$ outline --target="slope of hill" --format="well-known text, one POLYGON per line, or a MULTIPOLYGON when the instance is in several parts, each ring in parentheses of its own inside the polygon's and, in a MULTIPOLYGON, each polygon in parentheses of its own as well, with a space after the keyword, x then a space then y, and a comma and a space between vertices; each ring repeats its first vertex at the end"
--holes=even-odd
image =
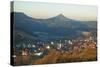
MULTIPOLYGON (((96 21, 92 22, 94 21, 83 22, 81 21, 77 21, 66 17, 62 14, 60 14, 57 16, 46 19, 38 19, 32 18, 28 16, 23 13, 19 12, 13 12, 10 14, 14 16, 14 23, 13 21, 14 25, 14 29, 15 31, 17 30, 22 31, 26 33, 34 38, 35 36, 35 39, 40 40, 47 40, 58 39, 56 38, 60 39, 64 39, 63 38, 67 39, 71 39, 79 37, 83 31, 90 31, 96 27, 96 21)), ((23 35, 22 32, 21 34, 23 35)), ((24 35, 25 37, 25 34, 24 35)))

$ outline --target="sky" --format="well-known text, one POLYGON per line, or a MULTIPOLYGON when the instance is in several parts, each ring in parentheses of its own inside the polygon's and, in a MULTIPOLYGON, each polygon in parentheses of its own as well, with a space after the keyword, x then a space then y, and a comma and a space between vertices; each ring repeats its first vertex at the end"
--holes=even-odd
POLYGON ((13 11, 16 12, 22 12, 31 17, 40 19, 44 19, 59 15, 59 14, 63 14, 65 17, 77 20, 88 21, 93 20, 97 20, 97 6, 93 6, 87 5, 89 6, 85 5, 81 5, 67 4, 54 3, 50 3, 36 2, 32 2, 18 1, 14 1, 14 6, 12 7, 14 7, 13 11))

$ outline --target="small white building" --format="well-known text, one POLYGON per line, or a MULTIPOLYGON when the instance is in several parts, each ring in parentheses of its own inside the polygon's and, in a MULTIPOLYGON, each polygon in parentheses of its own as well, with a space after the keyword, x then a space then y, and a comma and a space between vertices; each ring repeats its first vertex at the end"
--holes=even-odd
POLYGON ((51 42, 52 46, 54 43, 55 42, 51 42))
POLYGON ((37 52, 39 53, 34 53, 34 55, 39 56, 40 56, 44 53, 42 52, 37 52))
POLYGON ((23 51, 22 50, 22 55, 28 55, 27 52, 23 51))
POLYGON ((73 44, 69 39, 68 42, 69 44, 73 44))
POLYGON ((37 52, 37 50, 34 50, 34 52, 37 52))
POLYGON ((28 45, 29 49, 31 46, 30 42, 28 45))
POLYGON ((60 43, 56 44, 58 45, 57 49, 60 49, 62 46, 62 44, 60 43))
POLYGON ((15 58, 18 56, 14 55, 11 57, 15 58))
POLYGON ((36 47, 33 43, 32 47, 36 47))
POLYGON ((46 49, 50 49, 50 48, 49 44, 47 47, 46 45, 46 49))

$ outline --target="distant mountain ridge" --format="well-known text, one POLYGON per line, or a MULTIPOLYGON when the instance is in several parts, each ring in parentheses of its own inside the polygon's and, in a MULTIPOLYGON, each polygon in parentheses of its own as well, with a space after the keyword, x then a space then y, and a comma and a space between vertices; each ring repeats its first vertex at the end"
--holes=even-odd
MULTIPOLYGON (((84 31, 91 31, 92 29, 96 29, 97 21, 90 21, 86 22, 73 20, 74 19, 67 18, 62 14, 60 14, 57 16, 46 19, 38 19, 32 18, 23 13, 19 12, 12 12, 11 15, 12 16, 14 17, 14 23, 13 21, 14 25, 14 29, 15 31, 18 30, 26 33, 25 36, 22 32, 22 34, 25 38, 26 35, 30 35, 33 36, 33 40, 35 37, 35 39, 42 40, 46 40, 59 39, 64 38, 68 39, 72 39, 80 36, 83 30, 84 31)), ((21 33, 20 31, 19 33, 21 33)))

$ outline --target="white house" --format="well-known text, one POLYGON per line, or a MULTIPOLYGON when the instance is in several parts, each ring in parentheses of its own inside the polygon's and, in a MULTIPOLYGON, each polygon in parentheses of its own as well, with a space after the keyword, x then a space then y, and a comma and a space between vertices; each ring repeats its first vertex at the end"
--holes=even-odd
POLYGON ((74 44, 69 40, 68 43, 70 44, 74 44))
POLYGON ((22 55, 26 56, 27 55, 28 55, 26 51, 22 51, 22 55))
POLYGON ((42 52, 38 52, 40 53, 34 53, 34 55, 39 56, 40 56, 44 53, 42 52))
POLYGON ((11 57, 15 58, 18 56, 14 55, 11 57))
POLYGON ((30 42, 28 45, 29 49, 31 46, 30 42))
POLYGON ((32 47, 36 47, 33 43, 32 47))
POLYGON ((50 48, 49 44, 48 46, 46 46, 47 49, 51 49, 50 48))
POLYGON ((51 42, 52 46, 54 43, 55 42, 51 42))
POLYGON ((57 49, 60 49, 62 46, 62 44, 60 43, 56 44, 58 45, 57 49))

